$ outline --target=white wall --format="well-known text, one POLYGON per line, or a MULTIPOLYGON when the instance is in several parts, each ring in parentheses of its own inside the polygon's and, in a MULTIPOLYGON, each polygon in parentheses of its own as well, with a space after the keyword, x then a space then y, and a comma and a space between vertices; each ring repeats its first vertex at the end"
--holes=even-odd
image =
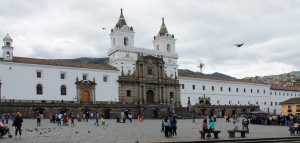
POLYGON ((293 91, 281 90, 277 90, 271 89, 269 95, 270 93, 271 98, 270 102, 272 102, 272 106, 270 106, 270 110, 272 113, 275 109, 277 114, 281 114, 282 113, 281 106, 278 104, 280 103, 291 98, 293 98, 300 97, 300 92, 298 91, 293 91), (277 105, 275 103, 276 101, 277 105))
POLYGON ((231 103, 231 105, 247 105, 251 104, 255 105, 259 105, 261 110, 266 111, 268 110, 270 102, 270 94, 269 96, 270 89, 269 91, 270 86, 266 84, 247 83, 243 82, 231 81, 227 81, 207 79, 195 78, 179 77, 179 82, 181 85, 181 98, 182 104, 185 108, 187 106, 188 98, 189 96, 192 105, 198 103, 198 98, 203 96, 210 97, 211 105, 219 105, 217 104, 224 105, 229 105, 229 100, 231 103), (195 89, 193 91, 193 85, 195 85, 195 89), (214 91, 212 91, 212 86, 214 86, 214 91), (221 86, 224 89, 221 92, 221 86), (182 85, 184 85, 184 89, 182 89, 182 85), (203 90, 203 86, 205 86, 205 90, 203 90), (236 88, 239 88, 237 93, 236 88), (229 88, 232 90, 229 92, 229 88), (246 92, 243 92, 245 88, 246 92), (252 88, 252 93, 250 92, 252 88), (256 91, 259 90, 259 93, 256 91))
POLYGON ((76 77, 78 76, 79 80, 82 80, 82 74, 88 74, 88 79, 92 81, 95 76, 96 84, 96 101, 103 101, 118 100, 118 85, 117 80, 119 71, 106 70, 92 69, 65 67, 56 66, 40 65, 28 64, 9 62, 4 62, 0 61, 0 78, 2 81, 2 99, 9 99, 32 100, 75 100, 76 92, 76 77), (36 84, 43 84, 43 95, 36 95, 36 84), (65 85, 67 88, 67 95, 61 95, 60 90, 61 85, 65 85), (65 71, 66 75, 65 79, 60 79, 60 73, 65 71), (36 71, 42 71, 42 78, 37 78, 36 71), (103 82, 103 76, 108 74, 108 82, 103 82))

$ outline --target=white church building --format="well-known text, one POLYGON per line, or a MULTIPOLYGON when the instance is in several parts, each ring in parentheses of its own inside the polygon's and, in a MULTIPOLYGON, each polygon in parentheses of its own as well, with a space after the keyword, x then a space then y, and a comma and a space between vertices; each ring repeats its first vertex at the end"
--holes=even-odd
POLYGON ((177 61, 179 57, 175 47, 175 35, 169 34, 164 19, 162 19, 162 24, 158 33, 153 40, 153 49, 139 48, 134 45, 134 32, 132 27, 127 25, 122 10, 116 26, 111 31, 110 37, 111 41, 111 46, 108 51, 109 61, 109 65, 80 63, 69 62, 61 60, 41 59, 14 56, 13 52, 21 47, 13 47, 13 40, 8 34, 3 38, 2 55, 0 59, 0 102, 16 100, 26 101, 30 102, 34 100, 59 101, 89 102, 96 103, 103 101, 118 101, 118 78, 122 70, 126 73, 134 72, 138 55, 148 55, 160 57, 165 61, 165 73, 170 78, 178 78, 180 85, 181 106, 187 107, 189 97, 192 105, 199 104, 199 98, 210 98, 210 105, 259 105, 261 111, 281 113, 280 103, 292 97, 300 97, 300 90, 294 89, 273 87, 264 83, 257 83, 244 80, 221 78, 199 75, 191 75, 178 73, 178 66, 177 61), (92 98, 85 98, 87 96, 92 98))

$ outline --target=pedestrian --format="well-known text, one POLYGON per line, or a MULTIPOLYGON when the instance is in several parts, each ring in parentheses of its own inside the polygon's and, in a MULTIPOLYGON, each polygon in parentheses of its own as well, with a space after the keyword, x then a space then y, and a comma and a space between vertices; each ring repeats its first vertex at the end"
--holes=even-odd
POLYGON ((193 118, 192 123, 196 123, 195 120, 195 113, 192 118, 193 118))
POLYGON ((21 139, 21 128, 23 120, 21 116, 21 114, 22 113, 18 112, 16 113, 16 117, 13 123, 13 125, 15 128, 15 137, 17 137, 17 136, 18 131, 21 139))
POLYGON ((105 126, 105 121, 104 116, 101 116, 101 120, 102 126, 105 126))
POLYGON ((169 138, 170 122, 168 119, 168 117, 166 117, 164 121, 165 133, 165 137, 169 138))
POLYGON ((162 126, 161 132, 162 132, 166 131, 164 129, 164 119, 162 119, 161 127, 162 126))
POLYGON ((209 129, 209 134, 208 132, 207 137, 211 137, 211 136, 210 132, 211 134, 215 129, 215 122, 212 120, 210 120, 209 129))
POLYGON ((171 123, 172 135, 173 136, 177 136, 177 130, 176 132, 177 128, 177 121, 174 116, 173 119, 171 123))
POLYGON ((132 122, 132 117, 133 117, 131 113, 129 113, 128 117, 131 124, 132 122))
POLYGON ((74 123, 74 118, 75 118, 73 114, 71 113, 70 117, 71 119, 71 126, 75 126, 74 123))
POLYGON ((97 112, 95 114, 95 121, 94 125, 95 125, 99 126, 98 122, 99 118, 98 116, 99 116, 97 112))
POLYGON ((57 126, 60 125, 61 126, 62 113, 60 113, 57 117, 57 126))

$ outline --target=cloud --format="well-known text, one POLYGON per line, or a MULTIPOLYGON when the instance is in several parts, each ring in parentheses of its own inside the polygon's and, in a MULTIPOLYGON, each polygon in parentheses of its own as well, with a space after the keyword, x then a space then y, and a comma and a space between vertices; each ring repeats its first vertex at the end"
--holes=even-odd
POLYGON ((110 47, 110 40, 109 36, 110 30, 116 23, 120 14, 120 8, 124 9, 124 15, 128 25, 133 27, 135 32, 135 46, 146 48, 153 48, 152 41, 154 36, 158 33, 161 24, 161 20, 163 16, 169 33, 174 34, 176 39, 176 50, 179 55, 178 63, 180 68, 199 71, 197 66, 201 60, 205 65, 204 72, 208 73, 219 72, 240 78, 250 76, 276 74, 293 70, 299 70, 299 44, 300 32, 299 28, 300 22, 300 2, 295 0, 284 1, 280 0, 269 1, 265 0, 193 0, 188 1, 170 0, 161 1, 157 0, 149 1, 127 0, 104 1, 94 0, 89 1, 75 0, 60 1, 56 0, 47 0, 43 1, 35 0, 31 1, 3 0, 0 4, 1 11, 0 16, 0 36, 4 37, 8 32, 14 40, 14 52, 16 56, 41 58, 54 58, 107 57, 107 52, 110 47), (237 43, 246 43, 240 49, 232 45, 237 43), (103 31, 102 27, 108 28, 103 31))

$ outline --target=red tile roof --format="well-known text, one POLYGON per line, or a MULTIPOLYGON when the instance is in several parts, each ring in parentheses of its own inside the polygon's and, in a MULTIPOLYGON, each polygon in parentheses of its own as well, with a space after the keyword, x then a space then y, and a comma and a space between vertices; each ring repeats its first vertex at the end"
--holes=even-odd
MULTIPOLYGON (((110 70, 114 70, 116 71, 119 70, 114 67, 107 64, 90 64, 88 63, 72 62, 60 60, 50 59, 40 59, 32 58, 18 57, 14 57, 13 62, 20 63, 33 64, 42 65, 59 66, 67 67, 84 68, 93 69, 110 70)), ((2 57, 1 59, 0 57, 0 61, 3 61, 2 57)))
POLYGON ((215 80, 228 81, 240 82, 251 83, 261 84, 265 84, 267 83, 260 82, 256 82, 249 80, 242 79, 228 78, 217 77, 204 75, 191 74, 187 74, 179 73, 179 75, 177 76, 182 77, 196 78, 203 79, 215 80))

